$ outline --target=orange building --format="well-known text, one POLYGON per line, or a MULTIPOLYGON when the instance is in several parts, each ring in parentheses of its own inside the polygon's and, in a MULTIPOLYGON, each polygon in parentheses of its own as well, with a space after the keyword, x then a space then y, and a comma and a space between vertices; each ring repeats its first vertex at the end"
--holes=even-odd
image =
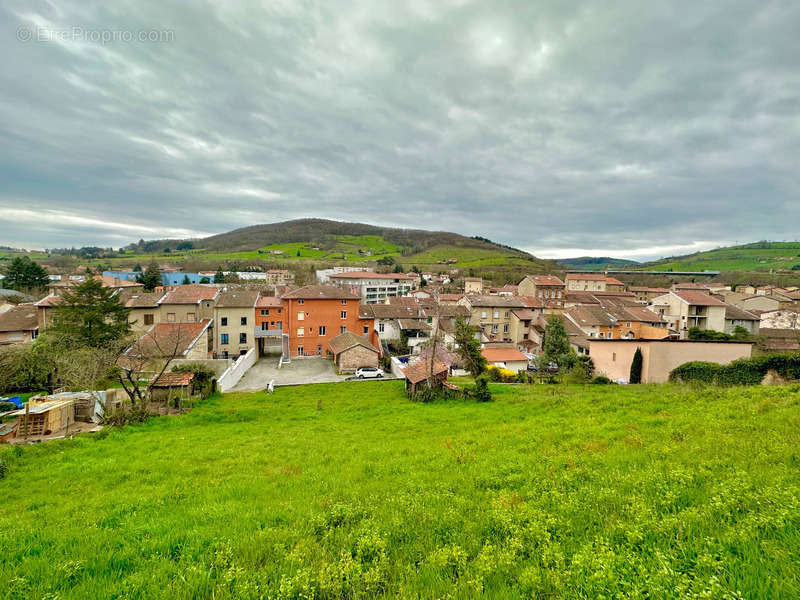
POLYGON ((379 347, 378 337, 373 325, 375 319, 359 313, 360 297, 343 288, 327 285, 312 285, 295 289, 285 293, 280 298, 263 297, 256 303, 255 312, 256 336, 259 340, 259 354, 267 353, 277 339, 282 340, 282 351, 290 356, 327 356, 331 349, 328 340, 347 331, 366 337, 374 346, 379 347))

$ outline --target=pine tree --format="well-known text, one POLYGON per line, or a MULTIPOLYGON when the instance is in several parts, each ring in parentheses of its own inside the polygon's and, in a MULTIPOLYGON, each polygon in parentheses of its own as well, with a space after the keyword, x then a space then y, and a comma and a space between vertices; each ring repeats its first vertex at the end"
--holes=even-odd
POLYGON ((214 283, 217 284, 225 283, 225 276, 223 272, 222 271, 221 267, 219 267, 214 277, 214 283))
POLYGON ((185 275, 182 281, 182 285, 186 285, 191 284, 191 281, 188 275, 185 275))
POLYGON ((52 327, 48 330, 47 336, 63 338, 76 345, 99 348, 120 340, 127 336, 130 332, 128 317, 130 310, 123 305, 111 289, 104 287, 99 279, 90 278, 71 289, 64 292, 61 297, 61 301, 56 308, 52 327))
POLYGON ((633 384, 637 384, 641 383, 643 364, 643 358, 641 349, 637 347, 632 360, 629 377, 629 383, 633 384))
POLYGON ((560 365, 569 354, 570 346, 562 318, 558 315, 553 315, 548 319, 545 331, 543 345, 542 343, 543 359, 547 362, 553 362, 560 365))
POLYGON ((161 286, 163 282, 160 269, 158 265, 155 261, 152 261, 143 272, 141 278, 141 282, 144 286, 145 291, 153 291, 157 286, 161 286))
POLYGON ((50 283, 47 272, 43 267, 26 256, 22 256, 13 259, 11 263, 7 268, 3 282, 4 287, 17 290, 30 290, 47 287, 50 283))

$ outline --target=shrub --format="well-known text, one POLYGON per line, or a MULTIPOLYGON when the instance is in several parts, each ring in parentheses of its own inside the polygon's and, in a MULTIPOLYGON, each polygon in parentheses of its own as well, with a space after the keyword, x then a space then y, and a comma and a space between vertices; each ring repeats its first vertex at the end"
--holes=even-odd
POLYGON ((517 374, 510 370, 493 365, 489 365, 486 369, 489 379, 494 382, 512 383, 517 381, 517 374))
POLYGON ((493 400, 492 395, 487 383, 487 380, 485 376, 480 376, 475 380, 475 384, 472 388, 471 392, 477 402, 489 402, 493 400))
POLYGON ((761 356, 745 359, 740 359, 725 365, 700 361, 689 362, 679 366, 670 373, 670 382, 695 382, 714 383, 720 385, 754 385, 760 383, 769 370, 774 370, 782 377, 788 379, 800 379, 800 353, 787 353, 761 356))
POLYGON ((6 402, 0 401, 0 413, 13 410, 16 408, 16 405, 10 402, 6 402))
POLYGON ((590 384, 594 384, 607 385, 612 383, 611 381, 608 377, 600 375, 591 380, 590 384))

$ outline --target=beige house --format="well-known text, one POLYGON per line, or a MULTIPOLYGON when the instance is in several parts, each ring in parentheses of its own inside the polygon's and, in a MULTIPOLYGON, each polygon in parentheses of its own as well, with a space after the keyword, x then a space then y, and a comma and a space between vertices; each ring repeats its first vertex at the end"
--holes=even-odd
POLYGON ((478 295, 483 293, 483 283, 482 278, 478 277, 464 277, 464 294, 474 294, 478 295))
POLYGON ((190 323, 213 318, 215 302, 220 293, 219 289, 211 285, 199 284, 188 284, 178 286, 166 292, 159 302, 159 314, 154 316, 156 323, 190 323))
POLYGON ((565 280, 567 290, 574 291, 606 291, 607 287, 606 275, 602 273, 567 273, 565 280))
POLYGON ((605 376, 613 380, 629 380, 630 368, 636 348, 641 348, 643 361, 642 374, 642 383, 662 383, 668 381, 670 371, 687 362, 696 361, 703 361, 726 364, 734 360, 751 357, 753 342, 727 342, 684 340, 617 340, 589 339, 589 354, 593 361, 596 374, 605 376))
POLYGON ((162 292, 145 293, 136 291, 125 300, 125 306, 130 309, 128 320, 131 325, 131 330, 142 332, 147 330, 155 324, 160 322, 161 314, 159 301, 165 296, 162 292))
POLYGON ((470 325, 479 328, 488 341, 495 341, 518 342, 514 337, 515 333, 512 329, 512 310, 526 308, 522 301, 516 297, 510 296, 466 296, 460 300, 459 304, 468 308, 470 312, 470 325))
POLYGON ((566 295, 566 287, 563 281, 557 277, 552 275, 528 275, 520 281, 517 287, 517 295, 522 296, 535 297, 542 301, 546 307, 558 309, 563 308, 566 295))
POLYGON ((516 372, 526 369, 529 361, 527 356, 518 350, 512 347, 486 346, 482 348, 481 353, 486 360, 488 364, 516 372))
POLYGON ((777 310, 784 307, 781 300, 773 296, 757 295, 753 295, 749 296, 746 296, 738 300, 733 301, 733 304, 747 311, 770 311, 777 310))
POLYGON ((648 304, 656 297, 669 293, 671 291, 666 288, 657 288, 642 286, 632 286, 627 289, 635 295, 636 302, 643 304, 648 304))
POLYGON ((257 290, 224 291, 218 296, 214 310, 215 331, 214 336, 214 354, 225 359, 230 356, 243 355, 256 346, 255 335, 256 306, 261 292, 257 290))
POLYGON ((669 327, 678 332, 682 338, 687 337, 689 328, 697 327, 704 330, 712 330, 721 332, 725 331, 725 303, 702 291, 686 291, 673 291, 653 299, 649 309, 661 317, 667 322, 669 327))
POLYGON ((38 319, 38 310, 36 306, 32 304, 21 304, 0 313, 0 345, 29 342, 35 339, 38 335, 39 328, 38 319))

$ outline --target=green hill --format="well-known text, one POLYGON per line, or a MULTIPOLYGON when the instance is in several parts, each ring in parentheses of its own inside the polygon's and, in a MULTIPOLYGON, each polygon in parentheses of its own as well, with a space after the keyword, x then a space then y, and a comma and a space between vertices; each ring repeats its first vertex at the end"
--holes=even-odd
POLYGON ((709 270, 730 271, 761 271, 766 272, 782 270, 800 269, 800 242, 774 242, 763 241, 742 245, 715 249, 683 256, 670 257, 640 265, 644 270, 687 270, 698 271, 709 270))
POLYGON ((422 266, 446 263, 447 259, 456 258, 458 267, 490 266, 499 265, 523 267, 531 271, 542 271, 555 266, 552 262, 538 259, 526 252, 479 237, 469 237, 449 232, 393 228, 320 219, 301 219, 286 222, 251 226, 202 239, 190 240, 158 240, 142 242, 128 246, 126 255, 116 261, 146 260, 148 254, 157 254, 162 258, 177 260, 188 258, 215 260, 248 259, 256 258, 282 260, 302 259, 332 262, 369 262, 390 257, 400 262, 422 266))
POLYGON ((206 401, 191 413, 68 440, 0 450, 7 471, 0 481, 1 597, 78 599, 433 598, 800 598, 800 502, 797 448, 800 405, 793 387, 695 389, 688 386, 558 386, 491 385, 495 402, 411 403, 400 381, 279 387, 274 394, 231 394, 206 401))
POLYGON ((583 257, 561 259, 555 260, 558 264, 567 269, 582 270, 604 271, 608 269, 618 269, 637 266, 638 262, 627 259, 620 259, 608 257, 593 257, 585 256, 583 257))

